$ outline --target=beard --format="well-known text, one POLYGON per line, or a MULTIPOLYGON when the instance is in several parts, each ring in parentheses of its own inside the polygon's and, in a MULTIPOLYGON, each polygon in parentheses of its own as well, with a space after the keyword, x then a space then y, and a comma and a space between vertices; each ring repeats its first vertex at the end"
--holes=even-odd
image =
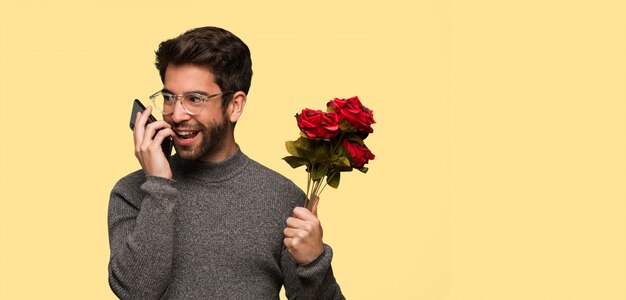
POLYGON ((222 123, 213 123, 208 126, 200 124, 193 126, 187 125, 186 123, 176 124, 177 125, 171 124, 173 128, 178 127, 180 128, 191 129, 195 131, 199 131, 199 135, 195 137, 201 136, 202 140, 200 141, 200 145, 194 146, 181 146, 174 142, 174 147, 179 157, 185 160, 197 160, 215 153, 220 148, 221 144, 228 132, 228 120, 224 115, 222 123))

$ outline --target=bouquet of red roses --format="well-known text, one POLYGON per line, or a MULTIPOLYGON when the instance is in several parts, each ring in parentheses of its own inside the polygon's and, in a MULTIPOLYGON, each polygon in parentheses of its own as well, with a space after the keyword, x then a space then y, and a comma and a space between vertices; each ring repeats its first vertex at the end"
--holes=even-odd
POLYGON ((373 130, 371 125, 375 123, 372 110, 362 105, 357 96, 347 99, 335 99, 327 103, 327 111, 303 109, 301 114, 296 114, 297 124, 300 130, 300 137, 294 141, 287 141, 286 146, 289 156, 283 158, 293 169, 305 165, 308 178, 307 185, 307 198, 304 206, 310 210, 313 205, 313 200, 320 195, 327 185, 337 189, 339 185, 341 172, 348 172, 355 168, 365 174, 369 168, 363 166, 376 157, 367 147, 364 141, 373 130))

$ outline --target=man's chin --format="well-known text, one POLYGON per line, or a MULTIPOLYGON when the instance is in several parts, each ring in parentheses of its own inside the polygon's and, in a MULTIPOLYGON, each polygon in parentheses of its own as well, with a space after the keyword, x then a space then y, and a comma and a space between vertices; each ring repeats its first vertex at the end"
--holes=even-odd
POLYGON ((177 136, 174 139, 174 147, 179 157, 186 160, 194 160, 198 159, 199 155, 199 151, 201 147, 202 143, 202 139, 203 137, 201 133, 199 133, 192 139, 183 139, 177 136))
POLYGON ((176 153, 181 159, 186 160, 195 160, 197 159, 197 155, 193 152, 189 151, 182 151, 176 150, 176 153))
POLYGON ((183 146, 176 143, 174 143, 174 147, 176 151, 176 154, 181 158, 185 160, 194 160, 198 159, 197 147, 189 146, 183 146))

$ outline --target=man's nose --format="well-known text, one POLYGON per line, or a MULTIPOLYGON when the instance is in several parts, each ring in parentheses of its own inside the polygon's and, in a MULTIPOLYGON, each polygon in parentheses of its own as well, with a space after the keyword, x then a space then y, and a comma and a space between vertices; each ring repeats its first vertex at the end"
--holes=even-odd
POLYGON ((187 120, 190 119, 190 115, 187 112, 183 106, 183 99, 178 100, 178 98, 174 105, 174 110, 172 115, 172 119, 175 123, 179 123, 187 120))

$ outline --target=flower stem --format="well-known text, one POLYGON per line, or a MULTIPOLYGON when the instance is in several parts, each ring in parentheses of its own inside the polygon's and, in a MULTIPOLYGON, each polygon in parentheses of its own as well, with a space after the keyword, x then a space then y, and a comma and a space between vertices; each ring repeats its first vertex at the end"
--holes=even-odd
POLYGON ((309 172, 307 172, 307 199, 308 199, 310 194, 308 193, 310 193, 311 177, 311 173, 309 172))
POLYGON ((318 195, 318 196, 321 195, 321 194, 325 188, 328 184, 329 181, 332 180, 333 177, 337 174, 339 173, 333 173, 333 175, 328 178, 322 188, 318 195))
POLYGON ((333 153, 337 153, 337 151, 339 147, 341 144, 341 142, 344 136, 344 132, 342 131, 340 136, 338 140, 337 139, 337 143, 333 148, 332 146, 333 150, 333 153))
POLYGON ((322 183, 322 179, 318 179, 320 180, 313 181, 312 187, 312 191, 310 197, 307 197, 306 201, 305 202, 305 207, 310 210, 313 203, 312 201, 316 198, 319 194, 320 187, 322 183))

